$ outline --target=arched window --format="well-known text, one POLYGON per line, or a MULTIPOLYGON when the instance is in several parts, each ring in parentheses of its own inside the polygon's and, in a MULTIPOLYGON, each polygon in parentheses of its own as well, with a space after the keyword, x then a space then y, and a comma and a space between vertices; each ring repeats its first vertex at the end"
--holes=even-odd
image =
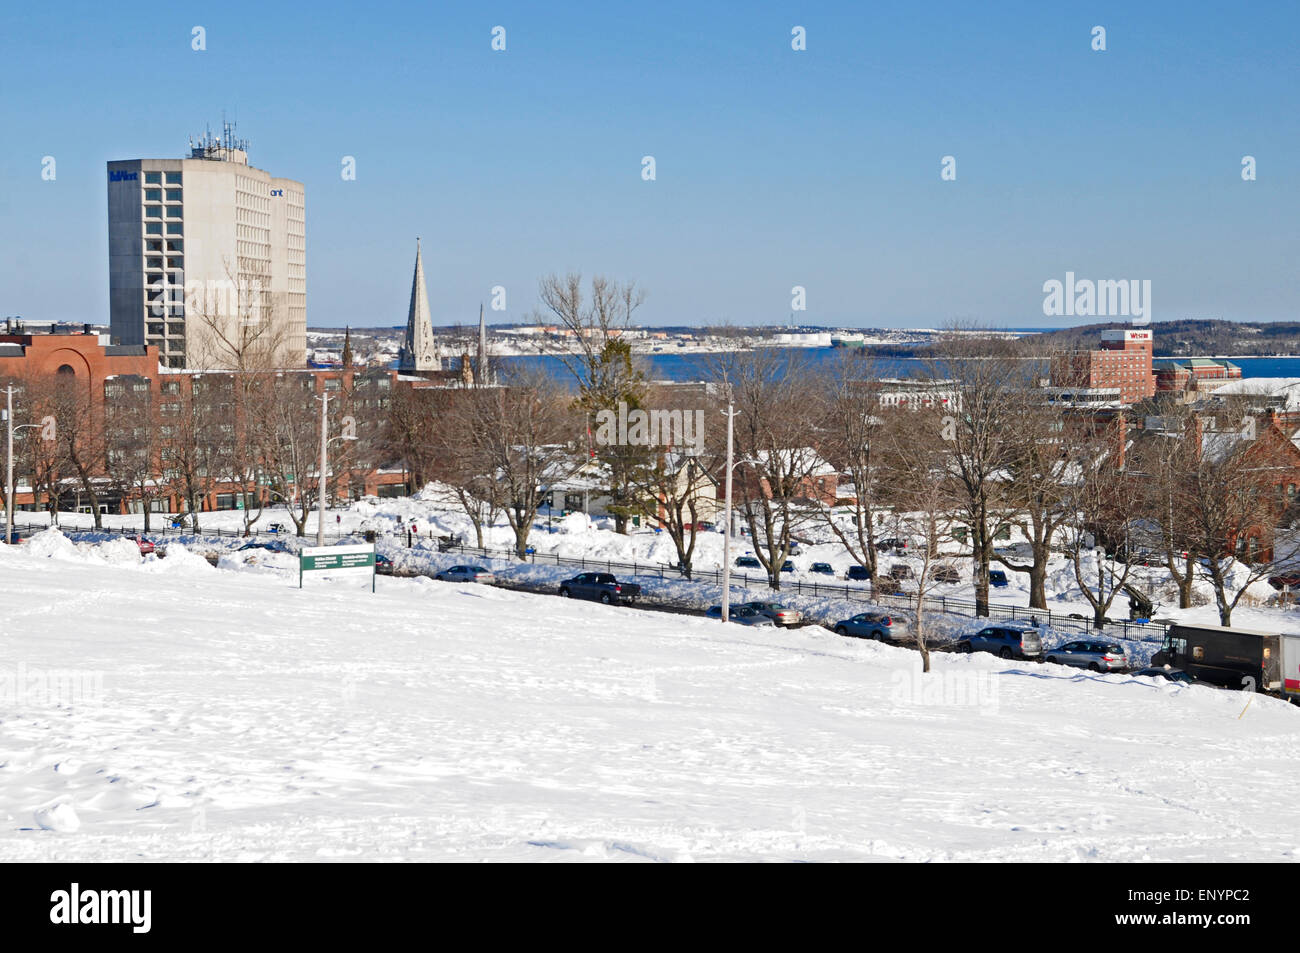
POLYGON ((62 364, 57 370, 57 374, 61 376, 70 376, 75 377, 75 370, 70 364, 62 364))

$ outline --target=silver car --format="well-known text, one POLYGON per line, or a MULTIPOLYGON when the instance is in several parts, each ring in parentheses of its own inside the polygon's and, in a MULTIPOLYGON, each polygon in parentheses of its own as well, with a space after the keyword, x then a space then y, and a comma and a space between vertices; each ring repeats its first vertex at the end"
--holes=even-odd
POLYGON ((495 576, 486 567, 470 565, 457 565, 436 574, 434 578, 441 581, 456 582, 467 582, 491 584, 495 582, 495 576))
MULTIPOLYGON (((776 623, 770 618, 749 605, 741 604, 729 607, 728 618, 729 622, 747 626, 764 627, 775 627, 776 623)), ((721 606, 713 606, 705 613, 712 618, 721 618, 721 606)))
POLYGON ((977 631, 958 637, 953 646, 956 651, 968 653, 978 651, 990 652, 1004 659, 1016 658, 1037 660, 1042 658, 1041 636, 1036 627, 1013 621, 1006 621, 985 626, 977 631))
POLYGON ((779 626, 796 626, 803 622, 802 614, 798 611, 784 606, 779 603, 767 601, 749 601, 746 605, 755 609, 762 614, 771 619, 779 626))
POLYGON ((1095 672, 1125 672, 1131 667, 1123 645, 1116 643, 1081 640, 1069 642, 1048 652, 1045 660, 1049 662, 1088 669, 1095 672))

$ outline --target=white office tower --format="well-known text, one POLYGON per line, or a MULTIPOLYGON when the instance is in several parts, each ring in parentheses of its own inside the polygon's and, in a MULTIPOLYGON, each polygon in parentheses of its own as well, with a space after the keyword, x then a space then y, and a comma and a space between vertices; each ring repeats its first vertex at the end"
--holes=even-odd
POLYGON ((247 143, 233 137, 233 124, 225 123, 220 139, 207 135, 192 144, 189 159, 143 159, 108 162, 108 188, 111 334, 117 344, 157 346, 166 368, 227 369, 304 366, 306 359, 305 202, 302 183, 273 176, 248 164, 247 143))

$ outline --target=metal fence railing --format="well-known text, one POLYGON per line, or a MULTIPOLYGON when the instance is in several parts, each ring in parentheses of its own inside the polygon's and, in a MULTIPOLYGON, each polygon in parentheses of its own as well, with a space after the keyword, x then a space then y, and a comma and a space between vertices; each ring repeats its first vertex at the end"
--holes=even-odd
MULTIPOLYGON (((876 592, 870 585, 854 585, 847 582, 827 582, 782 580, 782 591, 814 596, 839 598, 902 610, 916 608, 915 595, 876 592)), ((290 525, 286 532, 201 529, 197 534, 191 529, 167 524, 144 532, 134 527, 84 526, 67 523, 66 518, 57 528, 67 532, 158 537, 195 535, 222 538, 299 538, 305 544, 314 544, 316 533, 310 530, 305 537, 296 537, 290 525)), ((685 575, 671 565, 561 556, 556 553, 539 553, 530 549, 526 560, 534 564, 568 566, 581 570, 598 570, 637 577, 683 580, 685 575)), ((985 618, 996 619, 1034 620, 1058 629, 1096 635, 1091 617, 990 601, 985 618)), ((430 533, 416 537, 408 531, 386 534, 411 546, 415 541, 436 543, 441 552, 518 562, 515 550, 474 547, 430 533)), ((1150 642, 1162 641, 1167 625, 1154 622, 1142 623, 1125 620, 1108 620, 1104 632, 1127 639, 1150 642)), ((976 601, 942 596, 927 596, 922 603, 926 611, 978 617, 976 601)), ((733 571, 730 575, 731 584, 745 588, 768 585, 767 575, 733 571)), ((722 570, 693 570, 689 581, 722 584, 722 570)), ((326 526, 325 538, 336 541, 364 535, 326 526)), ((14 524, 19 537, 48 529, 48 524, 14 524)))
MULTIPOLYGON (((857 586, 847 583, 783 581, 780 590, 815 596, 836 597, 899 609, 915 608, 915 595, 878 593, 869 585, 857 586)), ((685 574, 669 565, 562 556, 554 553, 538 553, 534 551, 527 554, 527 561, 536 564, 566 565, 585 570, 601 570, 614 574, 620 573, 643 577, 683 579, 685 574)), ((986 617, 993 619, 1033 620, 1060 629, 1077 631, 1082 634, 1096 633, 1091 617, 1002 603, 989 602, 986 617)), ((1140 641, 1162 641, 1167 625, 1154 622, 1143 623, 1126 620, 1108 620, 1104 630, 1113 634, 1119 629, 1122 638, 1140 641)), ((977 617, 977 603, 973 600, 928 595, 923 601, 924 610, 977 617)), ((442 542, 440 551, 517 561, 517 554, 512 550, 481 548, 455 543, 442 542)), ((745 588, 768 585, 768 575, 731 571, 730 583, 745 588)), ((722 584, 722 570, 692 570, 690 581, 722 584)))

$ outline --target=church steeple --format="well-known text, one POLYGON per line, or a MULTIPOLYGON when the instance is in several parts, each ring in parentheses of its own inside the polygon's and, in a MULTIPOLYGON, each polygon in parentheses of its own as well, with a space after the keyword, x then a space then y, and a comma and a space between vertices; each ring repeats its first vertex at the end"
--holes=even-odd
POLYGON ((342 367, 346 370, 352 368, 353 358, 350 336, 350 325, 345 328, 345 339, 341 359, 342 367))
POLYGON ((419 238, 417 238, 417 249, 405 341, 399 355, 399 369, 406 371, 423 371, 440 369, 441 364, 433 334, 419 238))

